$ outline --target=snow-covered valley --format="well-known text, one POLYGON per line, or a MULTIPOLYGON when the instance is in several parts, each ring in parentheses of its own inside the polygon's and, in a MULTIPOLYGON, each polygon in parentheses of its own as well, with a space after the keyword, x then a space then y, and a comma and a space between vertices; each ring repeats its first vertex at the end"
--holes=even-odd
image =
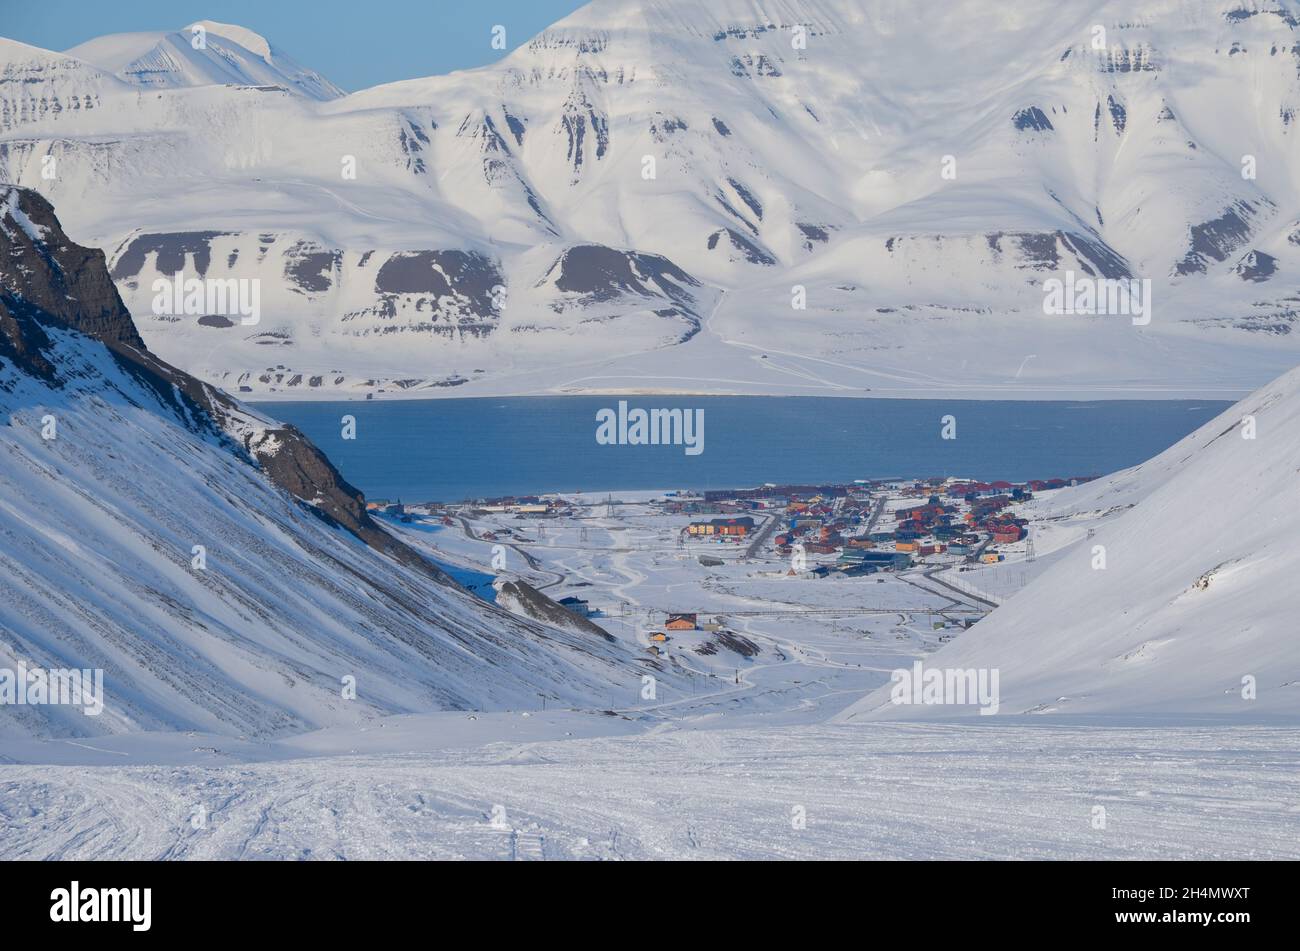
MULTIPOLYGON (((748 558, 744 546, 675 543, 689 517, 658 514, 654 493, 621 495, 612 512, 604 497, 578 498, 573 517, 536 521, 503 512, 389 523, 410 544, 451 568, 490 574, 498 545, 507 549, 502 575, 552 595, 578 594, 592 605, 593 621, 633 651, 643 652, 667 612, 689 608, 721 620, 736 637, 719 640, 706 630, 674 633, 657 658, 695 672, 644 696, 636 683, 596 696, 585 711, 535 701, 507 711, 406 715, 263 740, 191 732, 0 742, 4 855, 23 858, 544 859, 886 858, 1291 859, 1299 857, 1300 710, 1284 696, 1230 709, 1209 692, 1184 700, 1197 681, 1176 665, 1121 702, 1122 683, 1104 712, 1025 711, 1012 660, 1005 659, 1004 704, 998 716, 965 718, 963 709, 898 708, 931 714, 923 724, 880 722, 851 715, 895 671, 918 660, 933 665, 999 623, 999 615, 1048 584, 1053 566, 1087 548, 1089 530, 1117 523, 1177 466, 1156 465, 1036 499, 1032 531, 1042 552, 1031 562, 1013 545, 1009 561, 928 577, 924 571, 824 580, 784 577, 787 560, 762 545, 748 558), (967 632, 934 622, 986 617, 967 632), (1183 705, 1152 704, 1150 692, 1161 687, 1183 705), (981 597, 1005 603, 991 613, 981 597)), ((1288 643, 1280 612, 1268 608, 1256 621, 1274 645, 1288 643)), ((1264 694, 1293 661, 1278 654, 1258 668, 1264 694)), ((1051 645, 1072 608, 1030 629, 1051 645)))
MULTIPOLYGON (((1300 567, 1299 179, 1294 137, 1300 100, 1300 0, 1161 0, 945 4, 943 18, 888 0, 596 0, 487 67, 347 93, 252 29, 207 20, 178 32, 106 36, 59 53, 0 38, 0 184, 0 251, 0 860, 495 859, 1300 859, 1300 657, 1288 582, 1300 567), (1240 402, 1150 460, 1112 474, 1047 472, 989 484, 957 471, 806 485, 704 486, 433 501, 368 499, 302 431, 273 417, 273 401, 587 393, 675 393, 986 398, 1216 397, 1240 402), (1050 280, 1138 281, 1146 314, 1045 314, 1050 280), (179 274, 202 280, 194 305, 153 285, 179 274)), ((437 466, 463 466, 471 445, 428 439, 437 466)))

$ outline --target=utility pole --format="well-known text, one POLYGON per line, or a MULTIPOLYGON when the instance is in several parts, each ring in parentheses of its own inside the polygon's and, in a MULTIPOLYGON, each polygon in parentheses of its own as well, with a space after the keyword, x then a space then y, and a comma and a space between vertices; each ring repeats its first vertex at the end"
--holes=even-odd
POLYGON ((632 621, 628 621, 631 607, 628 601, 620 600, 620 615, 628 632, 630 638, 635 636, 634 625, 635 616, 632 614, 632 621))

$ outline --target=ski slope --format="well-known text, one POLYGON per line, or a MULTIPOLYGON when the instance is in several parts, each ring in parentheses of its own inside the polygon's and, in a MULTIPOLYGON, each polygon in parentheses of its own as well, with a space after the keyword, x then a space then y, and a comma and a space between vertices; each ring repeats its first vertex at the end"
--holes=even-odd
POLYGON ((368 753, 364 737, 352 737, 350 754, 224 766, 224 755, 202 754, 204 765, 14 766, 0 767, 0 859, 350 859, 622 860, 671 859, 1295 859, 1300 857, 1295 731, 1266 729, 1124 728, 1003 724, 995 727, 889 725, 722 731, 663 730, 635 735, 489 744, 477 748, 401 754, 368 753), (796 808, 802 808, 805 827, 795 829, 796 808), (1094 827, 1098 807, 1104 810, 1104 828, 1094 827))

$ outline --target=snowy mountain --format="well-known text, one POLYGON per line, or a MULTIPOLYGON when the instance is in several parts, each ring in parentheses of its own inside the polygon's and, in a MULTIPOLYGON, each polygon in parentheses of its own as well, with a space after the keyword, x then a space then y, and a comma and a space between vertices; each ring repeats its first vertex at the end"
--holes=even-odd
POLYGON ((0 669, 102 668, 106 709, 97 717, 70 706, 0 704, 0 736, 70 736, 157 730, 197 730, 219 734, 264 736, 322 726, 365 723, 382 714, 459 709, 535 709, 543 696, 568 707, 638 689, 643 668, 604 635, 521 619, 473 597, 367 515, 362 497, 296 429, 278 424, 159 360, 146 349, 107 272, 103 253, 71 242, 44 197, 28 190, 0 187, 0 419, 0 618, 0 669))
POLYGON ((0 178, 38 189, 60 204, 77 239, 106 248, 115 281, 159 355, 231 389, 262 396, 613 391, 617 389, 882 395, 1243 394, 1298 361, 1300 214, 1296 119, 1300 101, 1300 2, 1265 0, 1034 0, 994 9, 976 2, 946 4, 941 16, 885 0, 596 0, 488 67, 341 95, 250 31, 209 23, 207 50, 192 50, 187 32, 99 39, 63 54, 0 41, 0 178), (211 279, 259 280, 265 313, 257 325, 155 312, 153 281, 181 270, 211 279), (1046 281, 1070 277, 1149 281, 1150 323, 1115 314, 1044 314, 1046 281))
MULTIPOLYGON (((925 666, 940 669, 998 669, 1002 714, 1099 714, 1293 720, 1300 711, 1300 641, 1294 635, 1290 581, 1300 569, 1300 512, 1287 501, 1293 492, 1300 438, 1300 372, 1298 368, 1263 388, 1149 462, 1061 493, 1036 514, 1071 541, 1050 555, 1051 566, 986 619, 925 661, 925 666)), ((975 706, 893 704, 888 686, 852 706, 840 719, 943 717, 975 713, 975 706)))
POLYGON ((150 89, 226 84, 237 86, 274 87, 323 101, 341 96, 345 93, 315 71, 303 67, 280 50, 273 50, 267 39, 244 27, 204 20, 172 33, 132 33, 100 37, 72 48, 67 54, 104 70, 134 86, 150 89))

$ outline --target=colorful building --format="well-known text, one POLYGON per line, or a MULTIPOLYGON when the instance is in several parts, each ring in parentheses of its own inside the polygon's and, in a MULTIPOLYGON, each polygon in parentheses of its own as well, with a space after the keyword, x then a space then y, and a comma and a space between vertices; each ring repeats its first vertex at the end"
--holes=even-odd
POLYGON ((735 518, 717 518, 704 522, 692 522, 688 527, 688 534, 695 536, 727 536, 742 537, 752 532, 755 525, 753 518, 746 516, 735 518))

